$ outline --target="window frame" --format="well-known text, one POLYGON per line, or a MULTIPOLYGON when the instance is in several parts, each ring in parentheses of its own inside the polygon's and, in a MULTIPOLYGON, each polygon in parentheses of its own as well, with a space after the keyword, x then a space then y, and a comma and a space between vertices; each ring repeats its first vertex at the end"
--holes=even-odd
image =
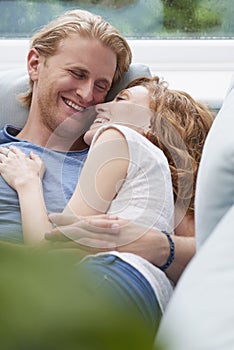
MULTIPOLYGON (((138 40, 127 39, 133 53, 133 62, 146 64, 150 68, 151 72, 163 78, 168 81, 171 88, 184 90, 191 94, 194 98, 211 104, 213 108, 220 108, 229 86, 234 70, 234 40, 213 40, 202 39, 198 40, 168 40, 150 40, 146 39, 138 40)), ((0 70, 5 70, 15 68, 26 67, 26 60, 29 47, 29 39, 2 39, 0 42, 0 49, 1 53, 0 60, 0 70)))

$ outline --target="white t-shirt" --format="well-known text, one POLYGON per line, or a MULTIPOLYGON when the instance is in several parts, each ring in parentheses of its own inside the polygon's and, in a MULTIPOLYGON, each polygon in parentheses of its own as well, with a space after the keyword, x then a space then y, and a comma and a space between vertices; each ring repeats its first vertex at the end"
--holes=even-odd
MULTIPOLYGON (((120 131, 124 135, 128 145, 130 158, 127 176, 118 193, 112 202, 110 207, 108 213, 131 220, 135 223, 149 227, 170 232, 173 230, 174 214, 174 209, 173 192, 171 179, 171 175, 167 159, 162 151, 143 136, 131 129, 125 126, 112 124, 104 126, 98 130, 93 140, 93 144, 100 134, 105 130, 109 128, 114 128, 120 131)), ((114 254, 134 267, 144 275, 151 285, 155 293, 163 313, 168 302, 173 290, 172 285, 165 273, 144 259, 134 254, 113 251, 99 254, 114 254)))

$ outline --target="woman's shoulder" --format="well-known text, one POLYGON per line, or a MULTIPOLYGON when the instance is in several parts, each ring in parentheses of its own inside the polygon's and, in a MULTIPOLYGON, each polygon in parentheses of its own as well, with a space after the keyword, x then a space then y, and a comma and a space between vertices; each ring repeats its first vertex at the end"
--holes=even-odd
POLYGON ((151 142, 143 135, 137 131, 125 125, 115 124, 108 124, 102 126, 96 133, 93 139, 92 146, 96 143, 98 138, 98 143, 107 142, 105 141, 121 140, 127 143, 130 153, 134 153, 135 155, 140 157, 141 154, 145 155, 146 154, 150 156, 154 159, 163 159, 167 160, 162 150, 155 145, 151 142))
POLYGON ((116 136, 116 138, 124 138, 128 140, 132 139, 135 140, 137 139, 138 140, 142 139, 145 140, 145 138, 142 134, 130 127, 125 125, 117 124, 106 124, 108 125, 103 125, 96 133, 94 139, 95 140, 103 134, 105 134, 105 136, 106 138, 114 136, 116 136))
POLYGON ((97 141, 100 143, 112 140, 119 140, 123 139, 124 140, 126 138, 123 129, 119 126, 115 124, 107 124, 109 125, 104 125, 100 128, 96 132, 92 141, 92 147, 97 141))

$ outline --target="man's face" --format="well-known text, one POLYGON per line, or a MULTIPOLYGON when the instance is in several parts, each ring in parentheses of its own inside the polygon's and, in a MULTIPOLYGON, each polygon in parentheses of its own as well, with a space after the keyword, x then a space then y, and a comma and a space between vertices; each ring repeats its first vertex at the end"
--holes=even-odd
POLYGON ((61 133, 80 136, 88 129, 93 120, 94 113, 87 113, 87 108, 98 103, 103 102, 112 82, 116 68, 117 60, 116 56, 113 51, 103 45, 98 40, 78 37, 75 33, 61 42, 59 46, 56 54, 46 59, 40 55, 36 75, 30 76, 34 81, 34 85, 32 107, 40 119, 43 125, 51 132, 55 131, 61 133))

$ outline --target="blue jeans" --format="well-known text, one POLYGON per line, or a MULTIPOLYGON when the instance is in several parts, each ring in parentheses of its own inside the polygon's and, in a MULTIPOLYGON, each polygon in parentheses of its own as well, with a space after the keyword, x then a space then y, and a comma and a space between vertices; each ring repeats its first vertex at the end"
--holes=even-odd
POLYGON ((102 291, 111 295, 113 302, 126 310, 126 309, 133 310, 135 315, 145 322, 149 328, 149 330, 153 337, 155 336, 160 318, 161 318, 161 311, 154 292, 150 284, 140 272, 130 265, 116 256, 112 255, 98 255, 100 256, 93 255, 81 262, 80 265, 89 275, 92 281, 91 288, 96 291, 102 293, 102 291))

